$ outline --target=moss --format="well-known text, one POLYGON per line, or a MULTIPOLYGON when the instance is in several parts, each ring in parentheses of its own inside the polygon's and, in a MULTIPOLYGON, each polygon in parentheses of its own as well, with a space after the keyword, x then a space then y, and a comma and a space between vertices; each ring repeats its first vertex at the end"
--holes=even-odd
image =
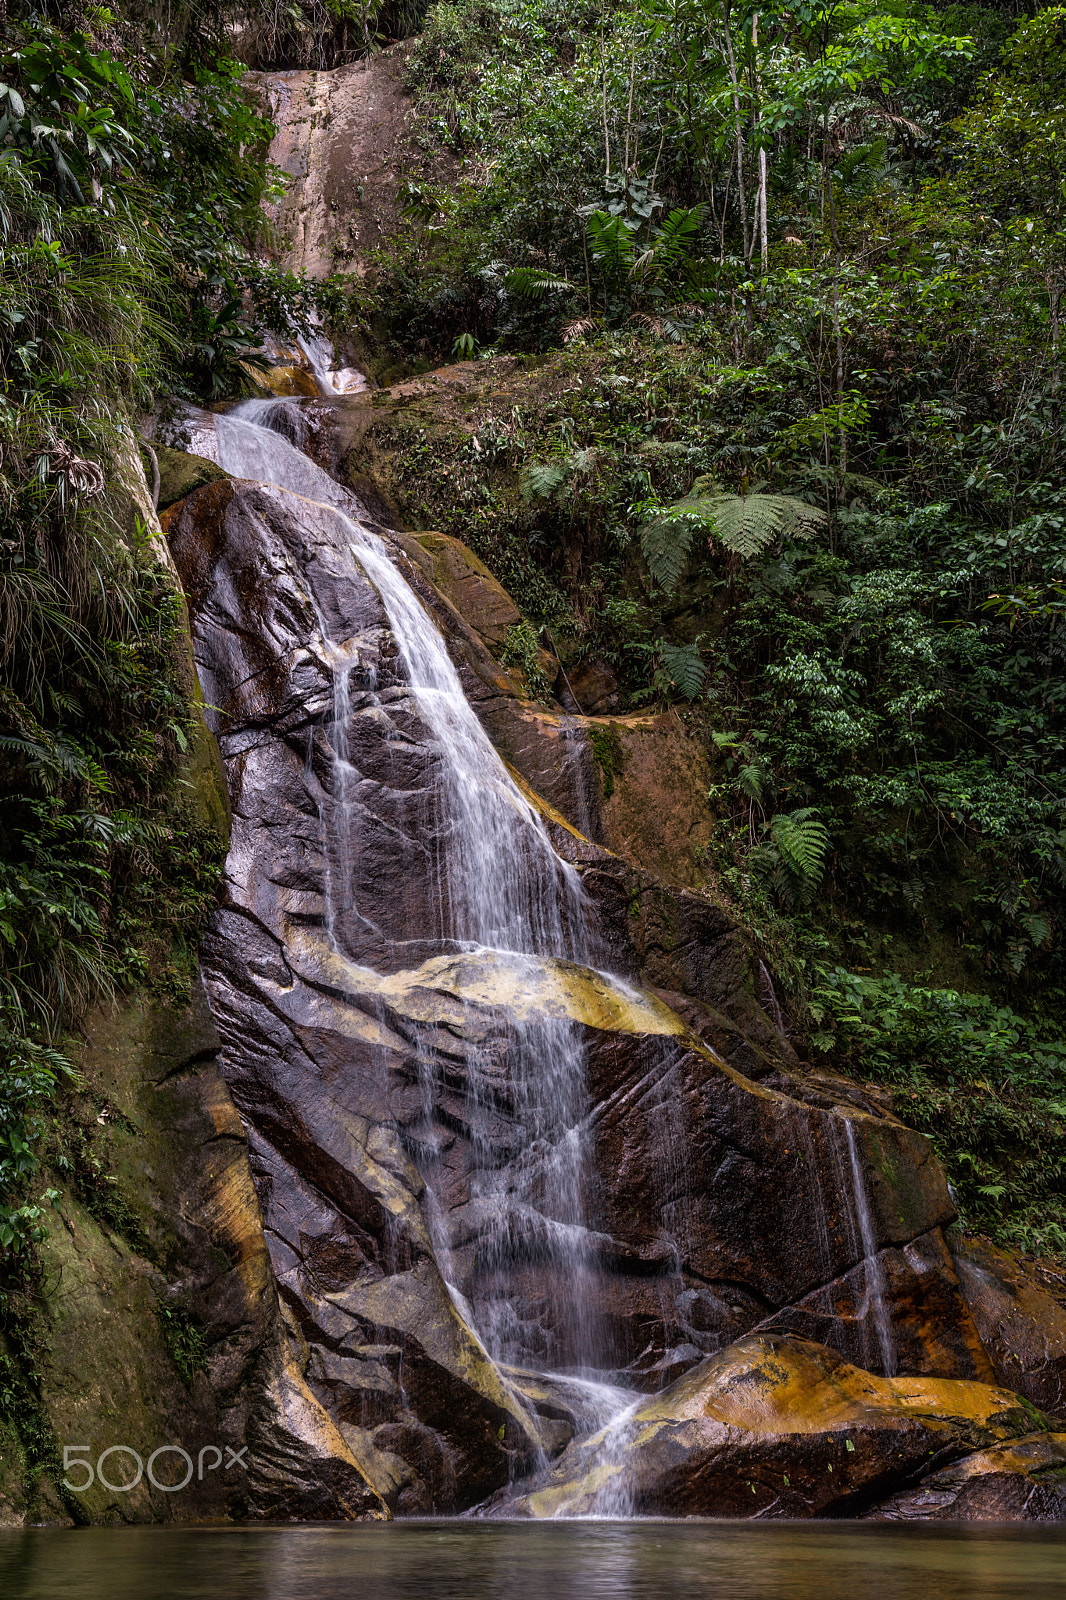
POLYGON ((617 728, 608 724, 592 724, 589 736, 593 755, 600 772, 604 799, 610 799, 615 789, 615 780, 622 772, 625 758, 622 744, 617 728))
POLYGON ((513 625, 508 632, 501 654, 503 665, 520 669, 524 675, 534 698, 540 700, 547 696, 551 687, 541 664, 536 631, 529 622, 523 621, 513 625))

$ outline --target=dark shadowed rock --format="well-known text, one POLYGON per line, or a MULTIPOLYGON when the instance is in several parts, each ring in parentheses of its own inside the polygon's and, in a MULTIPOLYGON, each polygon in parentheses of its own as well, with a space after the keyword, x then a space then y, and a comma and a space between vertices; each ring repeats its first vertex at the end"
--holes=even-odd
POLYGON ((586 715, 607 714, 618 709, 620 701, 617 678, 608 664, 600 660, 592 659, 568 670, 561 682, 564 693, 567 689, 576 704, 567 708, 586 715))
POLYGON ((1008 1521, 1066 1522, 1066 1433, 1036 1433, 976 1452, 924 1478, 916 1488, 903 1490, 867 1513, 869 1521, 1008 1521))

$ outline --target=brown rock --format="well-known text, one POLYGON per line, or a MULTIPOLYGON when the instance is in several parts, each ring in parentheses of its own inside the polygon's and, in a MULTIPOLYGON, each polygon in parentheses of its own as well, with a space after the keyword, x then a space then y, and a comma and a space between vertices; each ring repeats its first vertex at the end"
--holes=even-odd
POLYGON ((512 1514, 539 1516, 595 1514, 606 1505, 640 1514, 783 1517, 844 1515, 924 1466, 1016 1438, 1031 1424, 1011 1392, 983 1384, 950 1380, 878 1378, 845 1363, 836 1353, 806 1341, 778 1335, 752 1335, 712 1357, 604 1432, 568 1447, 559 1460, 520 1497, 495 1506, 512 1514))
POLYGON ((412 535, 428 557, 427 575, 494 654, 499 655, 505 644, 511 628, 523 622, 522 615, 504 588, 474 553, 457 539, 438 533, 426 532, 412 535))
POLYGON ((1036 1433, 978 1451, 923 1479, 918 1488, 903 1490, 865 1515, 872 1521, 1007 1521, 1066 1522, 1066 1433, 1036 1433))
POLYGON ((1066 1417, 1066 1311, 1011 1253, 978 1239, 967 1239, 955 1248, 955 1263, 962 1291, 998 1381, 1009 1385, 1037 1406, 1056 1417, 1066 1417))
POLYGON ((960 1289, 954 1266, 940 1229, 935 1229, 900 1248, 887 1249, 761 1323, 757 1332, 783 1331, 833 1347, 853 1363, 872 1371, 883 1372, 886 1345, 890 1373, 996 1382, 996 1378, 960 1289))
POLYGON ((605 715, 617 710, 620 702, 617 678, 608 664, 600 660, 589 660, 569 670, 560 680, 563 691, 568 690, 575 703, 570 706, 560 693, 560 700, 568 709, 587 716, 596 714, 605 715))

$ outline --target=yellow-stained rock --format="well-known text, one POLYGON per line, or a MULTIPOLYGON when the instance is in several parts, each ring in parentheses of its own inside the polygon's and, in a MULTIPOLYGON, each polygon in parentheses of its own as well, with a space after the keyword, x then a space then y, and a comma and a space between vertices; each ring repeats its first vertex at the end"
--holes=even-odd
POLYGON ((510 1509, 535 1517, 594 1514, 605 1509, 677 1515, 805 1517, 839 1513, 922 1468, 1018 1437, 1032 1427, 1031 1415, 1010 1391, 984 1384, 954 1380, 880 1378, 847 1364, 834 1352, 808 1341, 776 1336, 748 1336, 700 1364, 666 1390, 588 1440, 569 1447, 548 1475, 510 1509))

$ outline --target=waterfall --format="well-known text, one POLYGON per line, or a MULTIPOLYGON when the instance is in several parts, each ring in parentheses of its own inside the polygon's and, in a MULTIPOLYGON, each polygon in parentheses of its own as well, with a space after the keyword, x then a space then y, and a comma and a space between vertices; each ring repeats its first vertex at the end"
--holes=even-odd
MULTIPOLYGON (((333 507, 343 520, 351 557, 361 566, 384 606, 413 704, 435 751, 436 770, 429 829, 444 842, 432 899, 438 923, 419 936, 451 942, 468 951, 491 951, 521 985, 545 972, 532 958, 548 956, 586 965, 590 958, 584 890, 578 872, 555 853, 538 814, 514 783, 474 713, 436 624, 390 558, 385 542, 360 523, 357 502, 295 447, 287 402, 251 401, 215 419, 219 464, 236 476, 256 478, 333 507)), ((603 1362, 593 1305, 594 1265, 584 1221, 585 1130, 585 1051, 581 1028, 567 1016, 541 1013, 533 1021, 499 1017, 500 1030, 510 1034, 509 1091, 523 1146, 503 1167, 484 1134, 469 1209, 478 1217, 480 1286, 471 1312, 479 1335, 495 1359, 525 1365, 531 1360, 530 1333, 507 1293, 507 1270, 516 1257, 531 1253, 556 1265, 568 1304, 554 1309, 566 1329, 562 1348, 539 1350, 540 1364, 594 1374, 603 1362)), ((333 676, 332 726, 327 730, 334 772, 326 861, 327 932, 340 953, 358 849, 359 814, 349 798, 362 776, 352 764, 348 738, 351 674, 360 664, 352 640, 331 636, 325 618, 317 612, 323 657, 333 676)), ((468 1063, 468 1092, 476 1107, 499 1090, 491 1042, 468 1063)), ((441 1267, 447 1277, 452 1243, 433 1203, 427 1208, 441 1267)), ((601 1427, 618 1409, 617 1389, 595 1395, 595 1422, 601 1427)), ((423 1095, 428 1108, 436 1089, 436 1057, 424 1051, 423 1095)), ((424 1176, 432 1192, 434 1172, 432 1151, 423 1160, 424 1176)))
MULTIPOLYGON (((528 1386, 530 1406, 563 1396, 597 1486, 580 1504, 608 1517, 630 1514, 632 1485, 624 1463, 638 1402, 621 1375, 613 1280, 616 1241, 589 1228, 592 1135, 583 1014, 572 996, 596 985, 619 1010, 642 1000, 619 979, 601 974, 581 875, 555 851, 540 814, 504 765, 468 699, 417 573, 409 584, 397 547, 367 525, 357 499, 304 454, 300 403, 257 399, 223 414, 187 418, 200 454, 211 454, 231 475, 275 486, 281 494, 249 496, 251 531, 223 575, 259 595, 258 552, 269 549, 279 579, 262 616, 269 632, 275 595, 298 696, 284 710, 288 752, 306 760, 306 787, 300 787, 301 845, 313 863, 296 909, 298 937, 281 930, 288 957, 357 977, 355 993, 380 994, 384 1020, 388 985, 430 997, 397 1014, 409 1107, 394 1125, 425 1189, 422 1211, 434 1256, 458 1312, 511 1383, 528 1386), (407 923, 386 904, 395 871, 398 901, 404 883, 417 883, 407 923), (366 829, 385 818, 393 848, 385 857, 365 845, 366 829), (534 1375, 547 1374, 539 1401, 534 1375)), ((818 1215, 813 1239, 829 1276, 848 1260, 861 1264, 868 1363, 892 1371, 892 1341, 874 1223, 855 1131, 846 1117, 828 1116, 824 1141, 812 1142, 810 1117, 785 1102, 818 1215), (826 1155, 834 1172, 823 1196, 818 1167, 826 1155)), ((661 1173, 687 1156, 680 1098, 667 1095, 653 1135, 661 1173)), ((667 1182, 664 1192, 687 1191, 689 1184, 667 1182)), ((765 967, 758 978, 776 1003, 765 967)))
POLYGON ((853 1121, 849 1118, 845 1120, 846 1137, 855 1210, 862 1247, 867 1301, 876 1336, 882 1373, 890 1377, 895 1372, 895 1358, 890 1316, 885 1297, 884 1270, 878 1251, 877 1239, 853 1121))

